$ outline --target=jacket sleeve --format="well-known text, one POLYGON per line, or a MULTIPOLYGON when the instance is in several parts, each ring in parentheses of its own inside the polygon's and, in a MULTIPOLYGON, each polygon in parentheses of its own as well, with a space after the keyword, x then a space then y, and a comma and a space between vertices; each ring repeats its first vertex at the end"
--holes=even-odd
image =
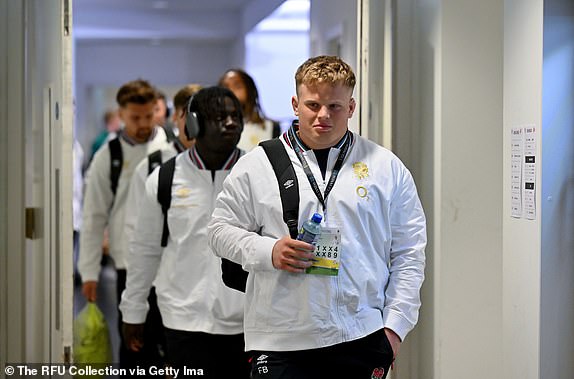
POLYGON ((114 197, 111 190, 110 171, 110 154, 108 146, 105 146, 97 152, 92 161, 86 175, 85 182, 85 191, 83 208, 82 213, 82 227, 80 235, 80 247, 78 263, 78 269, 81 275, 83 282, 90 281, 97 281, 99 276, 102 253, 102 247, 104 232, 108 222, 114 197))
POLYGON ((217 256, 228 259, 242 265, 243 269, 249 272, 259 270, 274 270, 272 262, 272 251, 277 239, 266 236, 262 236, 257 233, 262 228, 257 222, 255 207, 257 206, 249 178, 249 171, 261 173, 260 163, 256 158, 258 153, 264 154, 262 150, 258 152, 254 151, 238 161, 224 182, 222 190, 217 198, 215 208, 208 226, 208 239, 210 247, 217 256))
POLYGON ((384 325, 397 333, 402 340, 417 323, 420 304, 420 290, 424 277, 426 237, 426 220, 413 179, 409 171, 401 164, 395 168, 399 173, 396 180, 396 185, 390 205, 390 216, 392 237, 390 257, 390 277, 385 293, 385 304, 383 312, 384 325))
POLYGON ((161 236, 163 225, 163 214, 157 199, 158 174, 159 170, 155 170, 145 181, 145 191, 140 200, 132 238, 129 244, 129 250, 127 258, 127 270, 126 287, 121 298, 120 308, 124 322, 137 324, 144 323, 149 306, 147 300, 151 288, 159 267, 163 250, 161 246, 161 236))

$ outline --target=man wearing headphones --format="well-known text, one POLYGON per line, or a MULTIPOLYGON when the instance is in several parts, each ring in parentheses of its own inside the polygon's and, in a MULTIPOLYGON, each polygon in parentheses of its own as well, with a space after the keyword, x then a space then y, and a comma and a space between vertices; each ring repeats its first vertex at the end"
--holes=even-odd
MULTIPOLYGON (((188 102, 191 96, 202 88, 197 84, 189 84, 180 89, 174 97, 174 105, 175 111, 172 116, 173 122, 178 128, 179 134, 176 140, 172 140, 165 148, 157 150, 151 153, 136 166, 130 184, 128 196, 126 201, 125 222, 125 234, 128 244, 131 239, 136 222, 140 199, 145 194, 145 182, 152 170, 162 163, 189 148, 193 145, 194 140, 188 140, 184 132, 188 102)), ((147 299, 149 307, 145 321, 145 328, 142 323, 143 330, 139 330, 146 342, 145 348, 139 350, 141 359, 147 361, 140 366, 149 365, 163 366, 165 359, 165 335, 160 312, 157 305, 157 298, 153 286, 147 299)), ((138 317, 137 322, 132 319, 126 321, 132 323, 139 323, 140 319, 138 317)), ((129 340, 126 336, 122 336, 124 343, 129 340)), ((128 253, 127 265, 130 265, 128 253)), ((122 346, 128 349, 130 347, 122 346)))
POLYGON ((145 182, 145 192, 139 204, 134 233, 130 245, 128 261, 129 266, 127 283, 120 306, 124 321, 124 335, 130 348, 136 352, 142 345, 141 330, 147 311, 147 295, 153 283, 156 288, 158 304, 166 331, 167 360, 178 376, 201 375, 210 378, 232 377, 237 378, 249 378, 249 367, 244 350, 243 327, 243 293, 225 287, 221 279, 220 259, 214 256, 207 245, 207 227, 217 195, 221 189, 224 180, 242 153, 237 146, 243 127, 240 103, 230 90, 218 87, 210 87, 199 91, 190 99, 186 114, 185 133, 188 139, 196 138, 194 145, 163 165, 175 164, 171 189, 171 203, 166 212, 166 220, 158 199, 158 186, 160 182, 160 169, 155 169, 145 182), (164 234, 163 222, 167 222, 168 235, 164 234))

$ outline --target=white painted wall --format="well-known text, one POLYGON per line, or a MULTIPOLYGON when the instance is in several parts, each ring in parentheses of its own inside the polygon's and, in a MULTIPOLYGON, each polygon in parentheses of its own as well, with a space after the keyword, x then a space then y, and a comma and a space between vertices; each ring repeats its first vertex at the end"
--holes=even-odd
POLYGON ((421 290, 422 305, 417 326, 409 335, 401 349, 401 353, 397 361, 397 379, 422 378, 440 378, 436 374, 442 353, 439 343, 441 315, 440 308, 435 300, 440 298, 439 288, 436 283, 440 280, 441 264, 440 255, 435 253, 441 242, 440 232, 441 214, 441 167, 439 163, 441 155, 441 110, 438 99, 441 93, 441 47, 440 0, 403 0, 396 2, 395 51, 393 109, 395 114, 394 127, 392 131, 394 151, 410 169, 414 177, 427 219, 427 237, 425 281, 421 290))
POLYGON ((22 277, 25 265, 25 257, 22 253, 25 249, 25 242, 23 236, 25 232, 24 208, 25 204, 23 183, 25 174, 22 163, 24 159, 24 134, 21 129, 25 119, 24 87, 25 47, 23 42, 25 37, 24 20, 24 3, 7 0, 0 0, 0 51, 11 54, 0 54, 0 76, 2 83, 0 87, 0 161, 4 162, 0 166, 0 290, 2 294, 0 298, 0 364, 4 367, 7 362, 22 362, 26 356, 25 321, 25 290, 22 277))
POLYGON ((446 379, 500 377, 502 366, 502 140, 502 75, 503 7, 499 1, 445 0, 415 0, 410 2, 401 1, 396 10, 395 89, 393 143, 396 153, 412 167, 428 222, 427 275, 422 292, 422 306, 419 324, 405 344, 409 355, 399 357, 397 378, 428 377, 446 379), (410 337, 417 343, 409 347, 410 337))
POLYGON ((441 138, 438 163, 441 167, 439 202, 434 205, 442 208, 439 228, 440 242, 435 248, 439 264, 439 275, 435 277, 438 293, 435 303, 438 317, 438 347, 440 351, 437 375, 440 379, 484 378, 485 362, 488 362, 488 372, 499 373, 502 366, 502 316, 501 312, 502 258, 502 140, 500 136, 502 128, 502 28, 503 4, 497 0, 447 0, 442 2, 441 21, 441 66, 437 67, 441 72, 440 96, 434 100, 439 101, 441 138))
POLYGON ((333 39, 339 39, 341 47, 340 57, 352 66, 356 70, 357 66, 357 1, 339 0, 311 0, 310 16, 311 28, 310 32, 311 54, 312 56, 324 54, 335 54, 329 48, 329 41, 333 39))
MULTIPOLYGON (((311 0, 310 5, 310 56, 325 55, 338 55, 352 67, 359 80, 359 69, 357 49, 358 28, 357 23, 357 5, 358 1, 338 0, 311 0), (334 45, 339 45, 338 51, 334 51, 334 45)), ((358 131, 358 116, 360 112, 360 107, 364 106, 361 100, 360 95, 359 86, 355 87, 354 96, 357 101, 358 106, 349 124, 350 129, 354 131, 358 131)))
MULTIPOLYGON (((505 0, 504 25, 504 116, 503 143, 503 267, 503 348, 504 364, 502 374, 502 378, 538 378, 540 370, 540 285, 541 275, 540 252, 541 241, 540 234, 540 212, 535 220, 515 219, 511 217, 510 194, 510 128, 533 124, 540 130, 541 121, 543 17, 543 0, 505 0)), ((540 204, 540 191, 537 191, 537 203, 540 204)))
POLYGON ((2 294, 0 323, 1 359, 2 363, 31 362, 63 362, 65 355, 65 346, 72 347, 72 244, 71 199, 71 186, 63 185, 71 180, 71 151, 72 141, 71 60, 71 37, 64 35, 64 16, 65 0, 15 2, 0 0, 0 24, 6 25, 5 33, 0 33, 0 45, 11 53, 4 54, 0 64, 1 77, 9 80, 1 86, 0 98, 2 106, 2 139, 0 151, 3 163, 0 196, 2 248, 0 252, 0 260, 3 272, 0 276, 0 286, 2 294), (30 219, 33 231, 29 236, 25 232, 25 209, 35 209, 34 217, 30 219))

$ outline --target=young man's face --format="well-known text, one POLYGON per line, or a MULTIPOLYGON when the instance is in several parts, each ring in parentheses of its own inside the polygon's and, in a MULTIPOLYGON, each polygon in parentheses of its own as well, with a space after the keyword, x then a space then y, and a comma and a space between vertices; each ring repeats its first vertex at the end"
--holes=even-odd
POLYGON ((197 139, 196 143, 202 145, 208 149, 217 152, 231 152, 236 146, 239 141, 241 133, 243 129, 243 123, 241 117, 241 111, 234 104, 231 98, 227 97, 224 100, 224 105, 220 111, 215 114, 210 115, 205 119, 204 126, 204 133, 197 139))
POLYGON ((352 117, 356 104, 352 96, 352 89, 341 84, 334 85, 327 83, 321 83, 311 86, 304 84, 299 85, 298 90, 298 96, 292 97, 292 104, 295 114, 299 119, 299 135, 301 139, 306 145, 312 149, 322 149, 334 146, 346 133, 348 126, 348 120, 352 117))
POLYGON ((128 103, 123 107, 120 107, 120 117, 124 124, 124 131, 127 135, 129 137, 138 143, 145 143, 150 137, 154 127, 153 119, 154 115, 155 101, 144 104, 128 103))

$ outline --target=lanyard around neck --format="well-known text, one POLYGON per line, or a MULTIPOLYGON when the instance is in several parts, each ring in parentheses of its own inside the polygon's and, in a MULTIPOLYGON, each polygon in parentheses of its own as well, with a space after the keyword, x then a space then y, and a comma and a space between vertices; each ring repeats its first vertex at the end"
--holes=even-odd
POLYGON ((309 167, 308 163, 303 153, 303 150, 296 140, 294 128, 292 126, 289 130, 288 135, 290 142, 301 164, 313 191, 323 207, 324 212, 326 209, 326 204, 327 198, 334 185, 348 151, 351 144, 351 134, 347 131, 346 139, 342 146, 326 187, 324 194, 322 194, 315 178, 309 167))

